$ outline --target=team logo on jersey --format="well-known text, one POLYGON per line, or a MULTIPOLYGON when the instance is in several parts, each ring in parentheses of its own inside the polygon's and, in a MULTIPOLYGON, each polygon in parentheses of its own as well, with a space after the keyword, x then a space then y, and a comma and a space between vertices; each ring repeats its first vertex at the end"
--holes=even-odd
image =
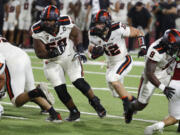
POLYGON ((66 27, 63 27, 63 31, 66 31, 66 27))

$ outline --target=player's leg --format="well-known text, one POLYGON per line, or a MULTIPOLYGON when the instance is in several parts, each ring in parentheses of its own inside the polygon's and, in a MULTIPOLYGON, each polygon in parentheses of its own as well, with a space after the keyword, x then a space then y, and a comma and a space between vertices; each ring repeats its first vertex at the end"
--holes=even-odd
POLYGON ((101 105, 100 100, 97 96, 94 95, 94 93, 91 88, 89 84, 85 80, 83 77, 83 71, 82 66, 79 60, 78 59, 72 62, 72 61, 67 62, 66 67, 66 71, 71 81, 75 87, 79 90, 88 98, 89 102, 93 108, 94 108, 98 115, 98 116, 102 118, 103 117, 106 115, 106 111, 104 107, 101 105))
POLYGON ((55 63, 51 62, 52 63, 46 63, 44 67, 44 72, 47 79, 48 80, 50 81, 54 88, 58 96, 58 97, 61 101, 68 109, 70 112, 70 114, 69 117, 65 120, 70 121, 79 121, 80 119, 80 113, 73 101, 72 97, 70 95, 67 90, 66 84, 64 83, 66 83, 64 74, 64 70, 60 64, 55 63))
POLYGON ((6 72, 7 82, 6 84, 10 98, 12 102, 16 107, 20 107, 29 101, 34 100, 35 100, 48 111, 50 115, 51 121, 56 122, 61 122, 62 120, 59 113, 57 113, 54 109, 42 96, 43 93, 41 89, 37 87, 36 89, 34 85, 34 80, 31 65, 29 57, 25 53, 24 51, 21 56, 16 58, 16 63, 12 65, 9 65, 9 70, 7 67, 5 71, 6 72), (25 90, 25 85, 26 83, 27 93, 25 90))
MULTIPOLYGON (((3 27, 3 37, 5 37, 5 39, 7 34, 8 28, 8 24, 5 20, 3 27)), ((7 39, 8 39, 9 38, 7 38, 7 39)))
POLYGON ((132 68, 132 60, 131 56, 128 55, 124 60, 125 61, 122 61, 114 63, 114 67, 113 65, 112 67, 113 64, 111 64, 107 70, 106 75, 106 79, 111 89, 114 89, 121 99, 122 99, 123 103, 125 119, 126 123, 129 123, 126 117, 127 114, 131 107, 131 101, 134 100, 134 97, 126 91, 122 82, 124 81, 122 81, 125 75, 127 75, 127 74, 132 68))
POLYGON ((9 26, 10 24, 9 29, 9 42, 13 44, 14 44, 14 33, 15 27, 14 23, 10 23, 9 26))
MULTIPOLYGON (((23 29, 24 25, 24 20, 21 15, 20 13, 18 24, 18 30, 16 38, 16 45, 19 46, 20 44, 20 40, 23 29)), ((23 34, 23 36, 24 36, 24 35, 23 34)), ((24 40, 24 39, 23 38, 23 40, 24 40)))

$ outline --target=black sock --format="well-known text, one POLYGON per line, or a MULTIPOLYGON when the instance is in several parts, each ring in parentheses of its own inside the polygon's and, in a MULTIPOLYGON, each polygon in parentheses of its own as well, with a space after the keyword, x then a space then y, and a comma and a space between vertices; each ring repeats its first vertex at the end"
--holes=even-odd
POLYGON ((52 114, 52 116, 57 114, 57 113, 52 106, 48 111, 51 116, 52 114))
POLYGON ((79 112, 76 106, 72 107, 67 109, 69 109, 71 113, 75 113, 79 112))
POLYGON ((28 92, 28 96, 32 99, 37 98, 35 97, 40 97, 40 93, 39 90, 35 89, 33 90, 32 90, 28 92))

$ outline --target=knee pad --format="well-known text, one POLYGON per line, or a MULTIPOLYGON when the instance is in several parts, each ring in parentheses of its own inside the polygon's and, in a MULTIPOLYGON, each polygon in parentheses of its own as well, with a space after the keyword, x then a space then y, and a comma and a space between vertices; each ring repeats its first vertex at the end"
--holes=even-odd
POLYGON ((64 84, 57 86, 54 88, 59 98, 63 103, 64 104, 66 105, 71 98, 70 94, 68 93, 67 88, 65 84, 64 84))
POLYGON ((85 78, 81 78, 79 79, 78 79, 74 82, 73 83, 74 86, 78 89, 79 89, 85 96, 90 89, 90 85, 83 79, 85 78))

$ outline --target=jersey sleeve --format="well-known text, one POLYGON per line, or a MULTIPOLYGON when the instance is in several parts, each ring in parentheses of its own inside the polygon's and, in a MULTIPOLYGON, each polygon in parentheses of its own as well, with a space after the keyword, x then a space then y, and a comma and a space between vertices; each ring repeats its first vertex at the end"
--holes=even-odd
POLYGON ((45 39, 44 38, 44 34, 41 32, 43 31, 40 24, 41 22, 40 21, 38 22, 34 24, 33 24, 31 28, 32 36, 34 39, 38 39, 45 43, 46 43, 45 39))
POLYGON ((155 49, 151 46, 150 45, 150 49, 149 47, 147 54, 147 57, 152 60, 157 62, 161 61, 162 57, 163 57, 162 54, 161 54, 155 49))
POLYGON ((0 54, 0 75, 4 72, 5 68, 5 60, 4 56, 0 54))
POLYGON ((129 37, 130 35, 130 30, 129 26, 128 26, 125 24, 120 22, 119 25, 119 33, 124 37, 129 37))

